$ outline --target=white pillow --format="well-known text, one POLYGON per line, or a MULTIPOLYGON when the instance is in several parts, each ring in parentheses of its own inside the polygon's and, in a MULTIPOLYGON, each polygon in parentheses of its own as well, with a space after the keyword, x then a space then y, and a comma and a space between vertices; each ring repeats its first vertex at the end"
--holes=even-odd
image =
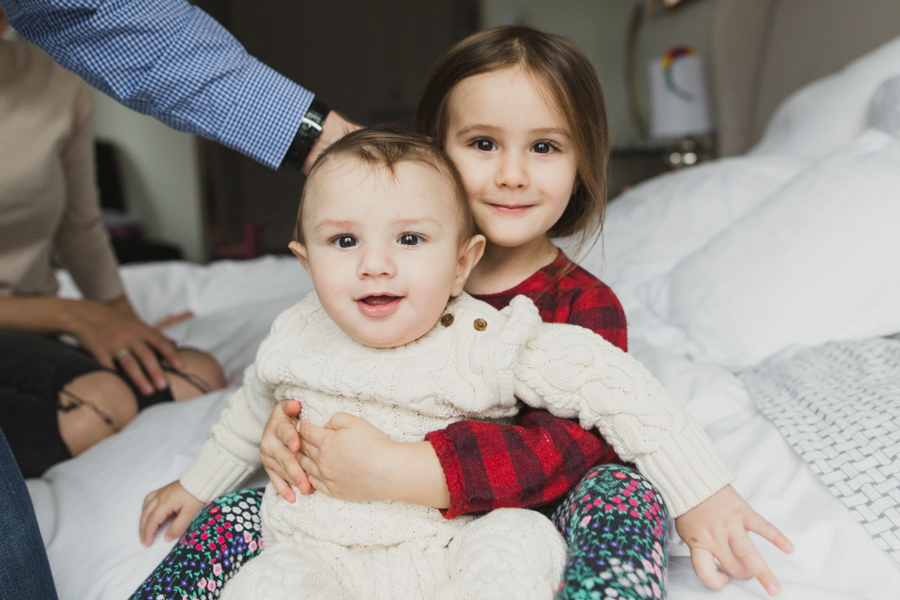
POLYGON ((641 290, 654 313, 684 329, 693 343, 688 352, 698 359, 738 368, 749 366, 793 344, 813 345, 830 340, 886 335, 900 331, 900 140, 877 130, 868 130, 857 139, 808 169, 742 220, 677 266, 669 275, 647 285, 641 290))
POLYGON ((851 63, 838 73, 818 80, 800 89, 782 103, 770 121, 762 140, 751 152, 755 154, 783 154, 814 159, 822 157, 856 138, 867 127, 867 111, 873 95, 882 82, 900 73, 900 38, 896 38, 851 63))
POLYGON ((629 308, 634 309, 635 291, 640 284, 669 271, 681 260, 725 229, 797 174, 807 163, 783 157, 758 156, 723 159, 658 177, 639 185, 609 204, 604 229, 603 244, 599 243, 583 257, 575 257, 582 266, 612 287, 628 312, 629 308))

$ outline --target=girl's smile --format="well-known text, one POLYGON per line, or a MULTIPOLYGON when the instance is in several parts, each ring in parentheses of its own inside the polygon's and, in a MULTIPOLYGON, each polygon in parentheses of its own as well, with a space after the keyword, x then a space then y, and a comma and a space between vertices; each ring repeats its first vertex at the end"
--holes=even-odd
POLYGON ((508 214, 513 215, 524 214, 533 205, 507 205, 488 203, 489 206, 502 214, 508 214))

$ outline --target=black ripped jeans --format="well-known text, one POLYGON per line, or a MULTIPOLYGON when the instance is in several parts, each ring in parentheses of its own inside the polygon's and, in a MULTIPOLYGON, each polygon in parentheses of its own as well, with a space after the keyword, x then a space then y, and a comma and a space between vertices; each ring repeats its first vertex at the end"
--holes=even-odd
MULTIPOLYGON (((37 335, 0 330, 0 427, 7 439, 23 476, 27 478, 40 476, 48 467, 72 457, 60 435, 57 418, 60 390, 68 383, 81 375, 105 369, 87 352, 54 339, 37 335)), ((138 403, 139 410, 156 403, 173 400, 170 388, 145 397, 122 371, 113 371, 130 386, 138 403)))

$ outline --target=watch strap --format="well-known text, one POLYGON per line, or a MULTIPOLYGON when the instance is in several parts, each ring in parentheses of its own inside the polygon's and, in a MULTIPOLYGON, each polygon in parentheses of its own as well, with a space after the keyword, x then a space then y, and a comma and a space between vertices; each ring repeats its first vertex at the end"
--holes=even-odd
POLYGON ((297 171, 301 170, 312 148, 320 136, 324 122, 330 111, 329 106, 315 97, 302 120, 296 134, 286 154, 281 163, 280 168, 297 171))

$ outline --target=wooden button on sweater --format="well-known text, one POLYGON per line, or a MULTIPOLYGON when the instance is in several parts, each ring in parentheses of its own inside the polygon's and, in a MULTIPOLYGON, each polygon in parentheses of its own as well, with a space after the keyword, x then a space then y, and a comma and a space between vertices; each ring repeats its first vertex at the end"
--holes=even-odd
POLYGON ((485 330, 487 326, 487 322, 483 319, 478 318, 474 322, 474 328, 479 331, 483 331, 485 330))
POLYGON ((450 326, 454 321, 454 319, 453 315, 448 313, 443 315, 440 321, 443 326, 446 327, 450 326))

